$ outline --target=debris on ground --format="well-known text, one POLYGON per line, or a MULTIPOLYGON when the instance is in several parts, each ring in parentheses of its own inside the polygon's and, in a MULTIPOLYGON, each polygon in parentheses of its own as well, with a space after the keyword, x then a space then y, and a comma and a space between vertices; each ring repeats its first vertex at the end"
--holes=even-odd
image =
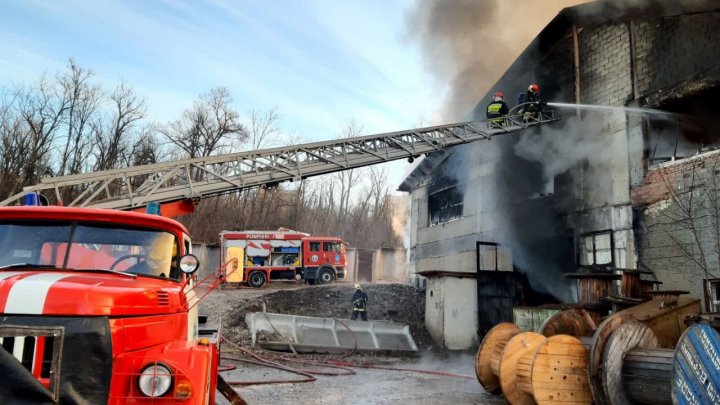
MULTIPOLYGON (((354 289, 351 285, 335 284, 320 286, 301 286, 281 284, 280 289, 241 289, 232 288, 214 292, 201 304, 201 313, 208 315, 211 322, 221 321, 224 337, 239 345, 250 346, 252 342, 250 334, 245 324, 245 315, 254 312, 263 312, 263 301, 267 311, 284 314, 344 319, 349 319, 352 311, 351 299, 354 289)), ((420 351, 432 348, 432 341, 424 325, 425 293, 410 285, 402 284, 365 284, 362 289, 369 295, 368 312, 369 320, 386 320, 409 325, 412 336, 420 351)))

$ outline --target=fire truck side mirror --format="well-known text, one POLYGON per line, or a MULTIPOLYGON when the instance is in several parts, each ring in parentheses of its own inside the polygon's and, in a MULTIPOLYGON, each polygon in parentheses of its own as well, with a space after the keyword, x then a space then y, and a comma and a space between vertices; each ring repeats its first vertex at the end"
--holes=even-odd
POLYGON ((195 255, 191 254, 186 254, 180 258, 180 263, 179 265, 182 272, 189 275, 193 273, 198 270, 199 266, 199 259, 195 255))

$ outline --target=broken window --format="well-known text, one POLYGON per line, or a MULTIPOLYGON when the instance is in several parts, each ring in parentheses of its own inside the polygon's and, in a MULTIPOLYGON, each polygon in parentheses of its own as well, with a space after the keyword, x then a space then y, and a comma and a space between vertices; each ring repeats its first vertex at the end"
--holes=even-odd
POLYGON ((609 265, 614 263, 612 233, 611 231, 605 231, 581 236, 579 240, 579 261, 580 265, 609 265))
POLYGON ((513 271, 512 255, 509 247, 503 246, 490 242, 477 242, 477 259, 478 271, 513 271))
POLYGON ((715 87, 667 101, 657 108, 670 114, 655 113, 648 116, 648 152, 651 165, 690 157, 703 152, 716 149, 720 146, 720 124, 716 118, 720 110, 720 87, 715 87))
POLYGON ((455 185, 431 193, 428 198, 429 220, 429 225, 435 225, 453 220, 462 217, 463 211, 463 192, 455 185))

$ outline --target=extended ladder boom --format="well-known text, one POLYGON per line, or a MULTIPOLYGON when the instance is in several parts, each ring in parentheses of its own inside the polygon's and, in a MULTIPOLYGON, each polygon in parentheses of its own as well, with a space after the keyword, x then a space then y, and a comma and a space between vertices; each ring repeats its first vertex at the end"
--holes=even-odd
POLYGON ((22 192, 0 202, 2 206, 16 203, 26 194, 37 192, 55 195, 59 202, 63 195, 78 195, 71 201, 63 201, 64 205, 128 210, 145 206, 150 202, 167 203, 190 199, 198 199, 258 186, 298 180, 309 177, 401 159, 415 157, 457 145, 484 139, 559 120, 552 111, 544 111, 539 117, 525 118, 519 115, 506 116, 504 126, 494 126, 486 121, 478 121, 436 126, 379 134, 207 157, 183 160, 111 170, 42 179, 40 184, 23 188, 22 192))

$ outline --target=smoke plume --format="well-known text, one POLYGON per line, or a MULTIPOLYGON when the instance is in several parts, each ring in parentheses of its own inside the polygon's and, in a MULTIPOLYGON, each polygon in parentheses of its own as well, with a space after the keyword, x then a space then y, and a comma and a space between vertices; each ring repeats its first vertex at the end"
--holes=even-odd
POLYGON ((615 154, 626 153, 622 144, 618 145, 617 138, 608 136, 613 131, 609 123, 621 121, 623 117, 622 108, 612 112, 586 114, 582 122, 569 115, 560 123, 543 128, 542 137, 534 133, 524 133, 515 147, 515 154, 527 160, 542 163, 544 181, 552 181, 555 177, 584 162, 594 166, 606 163, 608 159, 607 151, 611 151, 615 154))
POLYGON ((522 51, 540 31, 562 8, 583 3, 588 0, 419 0, 407 19, 409 36, 420 44, 424 62, 445 94, 439 118, 445 122, 462 120, 506 70, 522 51))

